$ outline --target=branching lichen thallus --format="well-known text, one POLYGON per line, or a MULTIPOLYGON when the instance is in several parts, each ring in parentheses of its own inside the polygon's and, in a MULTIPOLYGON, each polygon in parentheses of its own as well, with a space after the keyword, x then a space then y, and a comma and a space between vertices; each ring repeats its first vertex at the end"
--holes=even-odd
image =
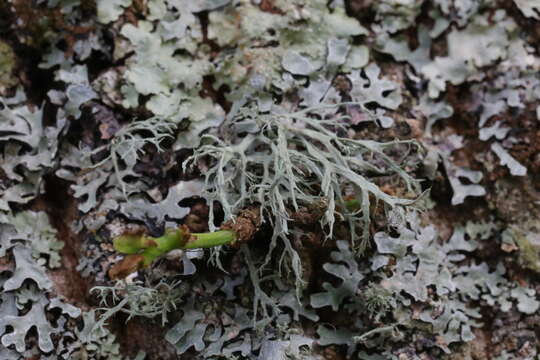
POLYGON ((373 199, 393 209, 413 204, 420 191, 419 182, 409 175, 394 154, 406 154, 416 143, 412 140, 396 140, 384 142, 346 137, 348 116, 340 114, 342 108, 357 104, 343 104, 327 105, 290 112, 278 105, 268 112, 259 111, 255 102, 235 104, 220 129, 220 136, 209 134, 203 137, 202 144, 183 164, 184 168, 201 167, 205 181, 205 198, 209 207, 209 227, 212 232, 207 234, 189 234, 186 228, 168 229, 162 237, 152 238, 145 235, 124 235, 114 239, 114 247, 120 252, 138 257, 137 266, 147 266, 158 257, 174 249, 183 249, 213 247, 212 258, 218 259, 221 246, 247 240, 255 233, 238 234, 239 227, 233 227, 246 209, 251 209, 251 221, 255 228, 263 221, 269 222, 273 229, 269 251, 264 264, 268 262, 275 248, 284 249, 279 261, 290 266, 299 280, 301 273, 300 259, 289 237, 289 225, 300 212, 324 201, 324 207, 317 219, 323 229, 327 229, 327 236, 331 236, 336 218, 349 224, 353 245, 361 251, 366 245, 369 237, 370 203, 373 199), (372 178, 382 176, 394 176, 402 181, 409 194, 407 198, 394 196, 382 191, 372 178), (213 214, 215 201, 219 203, 225 215, 226 227, 216 231, 213 214), (254 209, 260 216, 253 215, 254 209), (394 156, 388 155, 392 149, 394 156))

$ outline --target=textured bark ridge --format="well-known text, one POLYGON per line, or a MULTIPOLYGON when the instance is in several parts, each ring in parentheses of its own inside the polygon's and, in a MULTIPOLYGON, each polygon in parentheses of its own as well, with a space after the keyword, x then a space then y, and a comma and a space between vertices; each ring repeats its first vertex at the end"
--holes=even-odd
POLYGON ((251 207, 241 211, 238 215, 234 220, 230 220, 223 224, 221 227, 222 230, 229 230, 233 231, 236 235, 236 240, 233 246, 239 246, 243 243, 249 242, 259 230, 262 223, 262 220, 259 207, 251 207))
POLYGON ((298 210, 290 212, 290 217, 292 222, 299 225, 315 225, 321 220, 328 208, 327 200, 322 199, 305 206, 300 206, 298 210))

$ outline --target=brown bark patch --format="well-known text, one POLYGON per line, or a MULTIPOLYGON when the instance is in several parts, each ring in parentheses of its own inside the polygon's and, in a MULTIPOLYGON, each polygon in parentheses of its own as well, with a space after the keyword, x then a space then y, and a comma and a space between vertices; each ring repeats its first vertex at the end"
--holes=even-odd
POLYGON ((236 235, 236 244, 239 244, 247 242, 251 240, 255 234, 260 228, 262 221, 260 214, 260 207, 252 207, 241 211, 239 215, 234 220, 230 220, 221 226, 221 230, 229 230, 233 231, 236 235))
POLYGON ((69 184, 68 183, 53 176, 47 176, 45 182, 45 193, 39 197, 31 204, 31 208, 36 211, 45 211, 48 215, 50 223, 57 231, 57 238, 65 244, 60 253, 62 263, 60 268, 48 272, 49 276, 55 285, 54 289, 57 294, 62 296, 70 303, 79 306, 86 306, 90 284, 77 270, 79 255, 81 250, 82 238, 71 230, 70 225, 78 216, 77 202, 69 193, 69 184))
POLYGON ((144 260, 143 255, 135 254, 137 255, 130 255, 126 256, 123 260, 116 264, 111 267, 108 272, 109 277, 114 280, 117 279, 124 279, 130 274, 138 270, 142 267, 144 260))
POLYGON ((283 10, 282 10, 275 5, 273 0, 262 0, 260 3, 259 8, 264 12, 266 12, 279 15, 284 15, 284 14, 283 10))
POLYGON ((293 222, 300 225, 310 225, 315 224, 323 217, 329 207, 327 203, 323 198, 306 206, 298 207, 300 208, 296 211, 289 214, 292 221, 293 222))

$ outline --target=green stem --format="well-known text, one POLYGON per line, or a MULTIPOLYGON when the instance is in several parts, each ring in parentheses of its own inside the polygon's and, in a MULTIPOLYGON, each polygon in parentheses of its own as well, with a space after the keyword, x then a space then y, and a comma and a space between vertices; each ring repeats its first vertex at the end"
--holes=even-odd
POLYGON ((202 233, 186 234, 185 230, 181 228, 175 229, 168 229, 163 236, 155 238, 142 234, 127 234, 117 237, 113 240, 114 248, 121 253, 132 255, 141 255, 143 258, 143 266, 149 266, 154 260, 172 250, 179 249, 187 249, 208 248, 233 243, 236 239, 236 234, 230 230, 222 230, 210 233, 202 233))
POLYGON ((234 242, 236 238, 236 234, 230 230, 221 230, 216 232, 208 233, 199 233, 191 234, 191 236, 195 237, 195 240, 187 243, 184 247, 184 249, 207 248, 228 244, 234 242))

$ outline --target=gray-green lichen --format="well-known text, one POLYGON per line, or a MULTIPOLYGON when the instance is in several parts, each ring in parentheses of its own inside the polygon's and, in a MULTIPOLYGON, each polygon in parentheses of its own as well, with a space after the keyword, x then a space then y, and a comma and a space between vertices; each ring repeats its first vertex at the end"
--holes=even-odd
POLYGON ((0 341, 1 359, 170 359, 179 358, 224 359, 424 359, 433 358, 520 359, 537 357, 538 273, 540 269, 539 121, 540 73, 537 26, 540 16, 539 1, 435 0, 332 1, 320 0, 113 0, 39 0, 26 7, 23 1, 8 1, 1 6, 0 37, 0 341), (225 248, 170 254, 148 268, 114 283, 106 272, 121 257, 111 251, 110 239, 124 231, 157 233, 183 223, 199 232, 216 227, 254 205, 264 221, 252 242, 237 249, 225 248), (71 279, 96 287, 86 295, 61 297, 71 279), (316 215, 313 204, 325 204, 316 215))

